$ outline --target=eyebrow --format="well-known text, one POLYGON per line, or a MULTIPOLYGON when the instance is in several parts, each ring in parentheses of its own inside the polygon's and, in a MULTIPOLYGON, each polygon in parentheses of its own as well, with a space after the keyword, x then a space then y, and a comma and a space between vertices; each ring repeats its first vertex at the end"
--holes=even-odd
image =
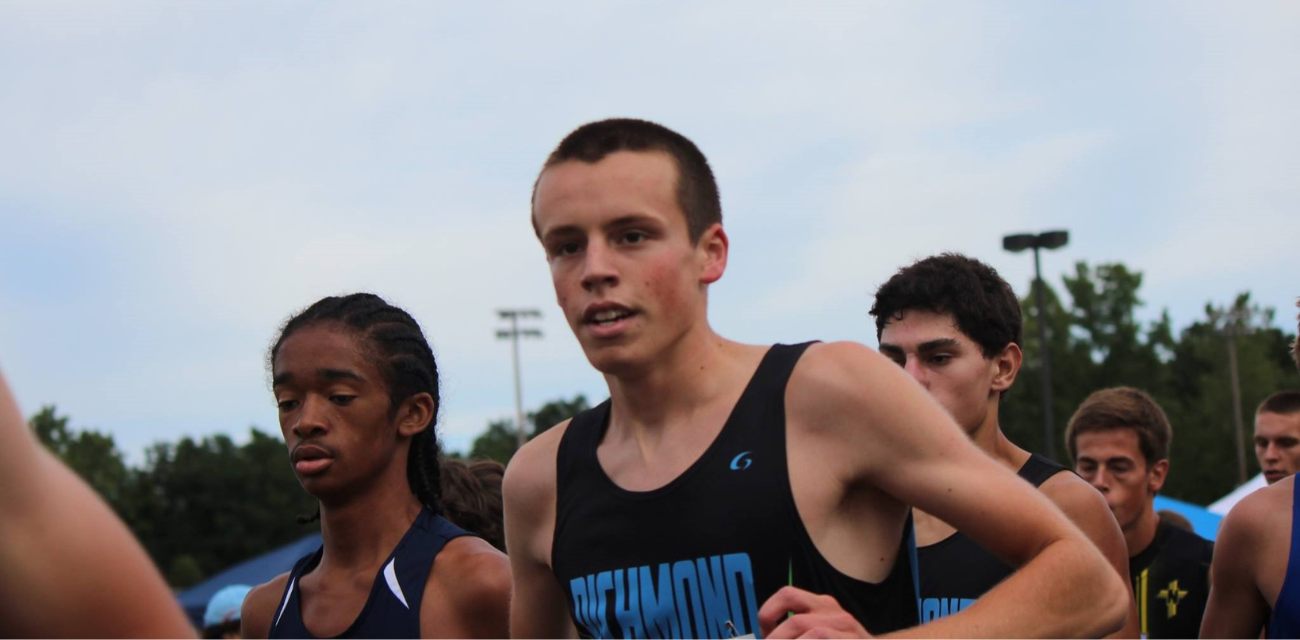
MULTIPOLYGON (((640 224, 659 224, 659 221, 648 215, 639 213, 621 216, 606 223, 603 228, 608 229, 640 224)), ((541 237, 543 242, 556 237, 563 237, 576 234, 581 234, 582 230, 579 225, 563 225, 546 231, 541 237)))
MULTIPOLYGON (((334 381, 343 379, 361 382, 366 382, 365 378, 353 371, 348 369, 321 368, 316 371, 316 375, 327 381, 334 381)), ((292 382, 295 376, 290 372, 284 372, 273 377, 273 388, 292 382)))
POLYGON ((919 345, 917 350, 921 352, 934 350, 942 348, 954 348, 959 346, 959 342, 955 339, 951 338, 941 338, 924 342, 919 345))

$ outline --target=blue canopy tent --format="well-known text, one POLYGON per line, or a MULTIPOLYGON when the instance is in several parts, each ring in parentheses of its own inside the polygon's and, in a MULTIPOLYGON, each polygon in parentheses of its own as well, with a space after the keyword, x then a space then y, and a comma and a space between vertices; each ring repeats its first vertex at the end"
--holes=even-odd
POLYGON ((1204 507, 1166 497, 1158 494, 1154 500, 1154 507, 1157 511, 1164 510, 1170 510, 1181 514, 1190 521, 1196 534, 1208 540, 1215 541, 1219 527, 1223 517, 1210 511, 1204 507))
POLYGON ((316 550, 321 544, 321 535, 316 533, 284 546, 236 565, 176 595, 180 603, 194 627, 201 629, 203 616, 208 602, 217 591, 228 585, 243 584, 254 586, 268 581, 281 573, 291 570, 295 562, 304 556, 316 550))

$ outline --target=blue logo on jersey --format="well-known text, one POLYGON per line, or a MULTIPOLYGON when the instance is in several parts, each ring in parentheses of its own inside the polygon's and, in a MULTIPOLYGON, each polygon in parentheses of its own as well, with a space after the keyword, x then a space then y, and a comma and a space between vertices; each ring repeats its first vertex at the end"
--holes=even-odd
POLYGON ((752 463, 752 459, 748 457, 751 452, 750 451, 746 451, 739 454, 730 462, 730 470, 743 470, 749 468, 752 463))
POLYGON ((722 638, 759 633, 757 596, 754 586, 754 573, 748 554, 735 553, 605 571, 571 579, 567 585, 574 619, 581 634, 596 638, 722 638))

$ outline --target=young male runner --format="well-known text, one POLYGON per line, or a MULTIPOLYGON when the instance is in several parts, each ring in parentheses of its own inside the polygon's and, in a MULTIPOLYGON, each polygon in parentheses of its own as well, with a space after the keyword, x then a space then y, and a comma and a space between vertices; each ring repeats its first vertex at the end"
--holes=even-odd
POLYGON ((174 596, 138 542, 102 499, 84 482, 40 445, 27 425, 5 381, 0 374, 0 637, 194 637, 194 633, 174 596))
POLYGON ((1300 391, 1281 391, 1271 395, 1260 404, 1256 412, 1254 442, 1257 459, 1267 482, 1271 485, 1300 470, 1300 391))
POLYGON ((500 552, 441 517, 439 455, 435 426, 440 387, 436 362, 415 319, 370 293, 322 299, 288 321, 268 356, 281 425, 296 476, 307 492, 319 500, 323 547, 297 563, 292 571, 252 590, 243 604, 244 637, 368 637, 391 638, 438 637, 506 637, 510 589, 507 559, 500 552))
MULTIPOLYGON (((1201 630, 1201 638, 1254 638, 1264 628, 1269 638, 1300 638, 1300 525, 1300 500, 1296 500, 1295 473, 1247 496, 1232 509, 1221 524, 1211 571, 1212 587, 1201 630)), ((1292 346, 1292 354, 1300 369, 1300 337, 1292 346)))
POLYGON ((909 503, 952 522, 1011 564, 1024 567, 963 613, 937 621, 919 633, 931 635, 1100 636, 1120 628, 1127 604, 1123 583, 1091 543, 1040 494, 977 450, 938 405, 889 361, 864 346, 848 343, 764 347, 732 343, 713 332, 707 321, 707 290, 725 271, 729 242, 721 225, 717 187, 703 155, 689 140, 661 126, 638 120, 611 120, 584 125, 564 139, 548 160, 534 188, 533 223, 548 258, 557 300, 591 364, 605 376, 612 399, 542 434, 515 455, 505 477, 507 545, 516 582, 510 629, 515 637, 561 637, 580 632, 596 636, 724 636, 862 635, 900 628, 918 619, 906 550, 909 503))
POLYGON ((1122 529, 1129 557, 1129 573, 1137 603, 1140 632, 1145 638, 1185 638, 1197 636, 1208 596, 1209 568, 1215 545, 1192 532, 1162 522, 1154 507, 1154 498, 1163 485, 1169 470, 1168 454, 1173 432, 1164 411, 1145 392, 1125 386, 1097 391, 1082 402, 1068 423, 1065 442, 1079 474, 1101 492, 1122 529))
MULTIPOLYGON (((1000 397, 1013 385, 1021 364, 1022 319, 1019 302, 1009 284, 990 266, 961 254, 943 254, 926 258, 900 270, 878 289, 870 314, 874 316, 881 353, 899 365, 941 404, 982 451, 1039 489, 1074 522, 1105 555, 1119 576, 1128 576, 1128 559, 1123 536, 1103 497, 1086 482, 1056 462, 1020 448, 1006 437, 999 425, 1000 397)), ((957 612, 969 606, 1012 573, 1014 569, 939 518, 915 509, 922 623, 957 612)), ((1121 637, 1137 637, 1137 619, 1131 615, 1121 637)))

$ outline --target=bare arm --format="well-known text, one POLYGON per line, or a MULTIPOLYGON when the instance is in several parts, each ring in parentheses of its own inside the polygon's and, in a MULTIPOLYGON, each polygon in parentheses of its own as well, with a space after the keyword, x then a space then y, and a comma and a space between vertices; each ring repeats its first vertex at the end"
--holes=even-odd
POLYGON ((1222 522, 1216 543, 1211 568, 1211 588, 1200 632, 1201 638, 1254 638, 1259 636, 1268 619, 1270 607, 1261 591, 1254 574, 1259 570, 1256 552, 1264 542, 1260 524, 1266 522, 1267 513, 1261 513, 1270 506, 1264 501, 1251 499, 1259 497, 1257 492, 1234 507, 1222 522))
POLYGON ((1073 473, 1060 472, 1042 485, 1041 490, 1085 535, 1099 550, 1123 580, 1129 593, 1129 609, 1124 628, 1106 638, 1138 638, 1140 634, 1140 623, 1137 613, 1136 601, 1132 594, 1129 577, 1129 561, 1127 547, 1117 521, 1100 493, 1073 473))
POLYGON ((915 632, 926 636, 1067 637, 1097 637, 1120 630, 1130 603, 1124 582, 1091 542, 1046 497, 977 449, 935 401, 891 362, 866 347, 848 342, 811 347, 799 364, 791 383, 789 412, 807 433, 810 454, 823 459, 822 467, 850 492, 871 486, 949 522, 985 548, 1020 570, 961 613, 938 620, 915 632))
POLYGON ((518 451, 507 468, 503 483, 506 540, 514 586, 510 610, 510 636, 516 638, 576 638, 577 634, 568 613, 567 599, 555 578, 550 562, 551 544, 555 523, 556 487, 555 460, 559 439, 567 427, 565 423, 547 431, 518 451))
POLYGON ((39 445, 33 437, 4 381, 0 376, 0 635, 15 637, 193 637, 194 633, 173 595, 142 548, 108 506, 86 484, 39 445))

